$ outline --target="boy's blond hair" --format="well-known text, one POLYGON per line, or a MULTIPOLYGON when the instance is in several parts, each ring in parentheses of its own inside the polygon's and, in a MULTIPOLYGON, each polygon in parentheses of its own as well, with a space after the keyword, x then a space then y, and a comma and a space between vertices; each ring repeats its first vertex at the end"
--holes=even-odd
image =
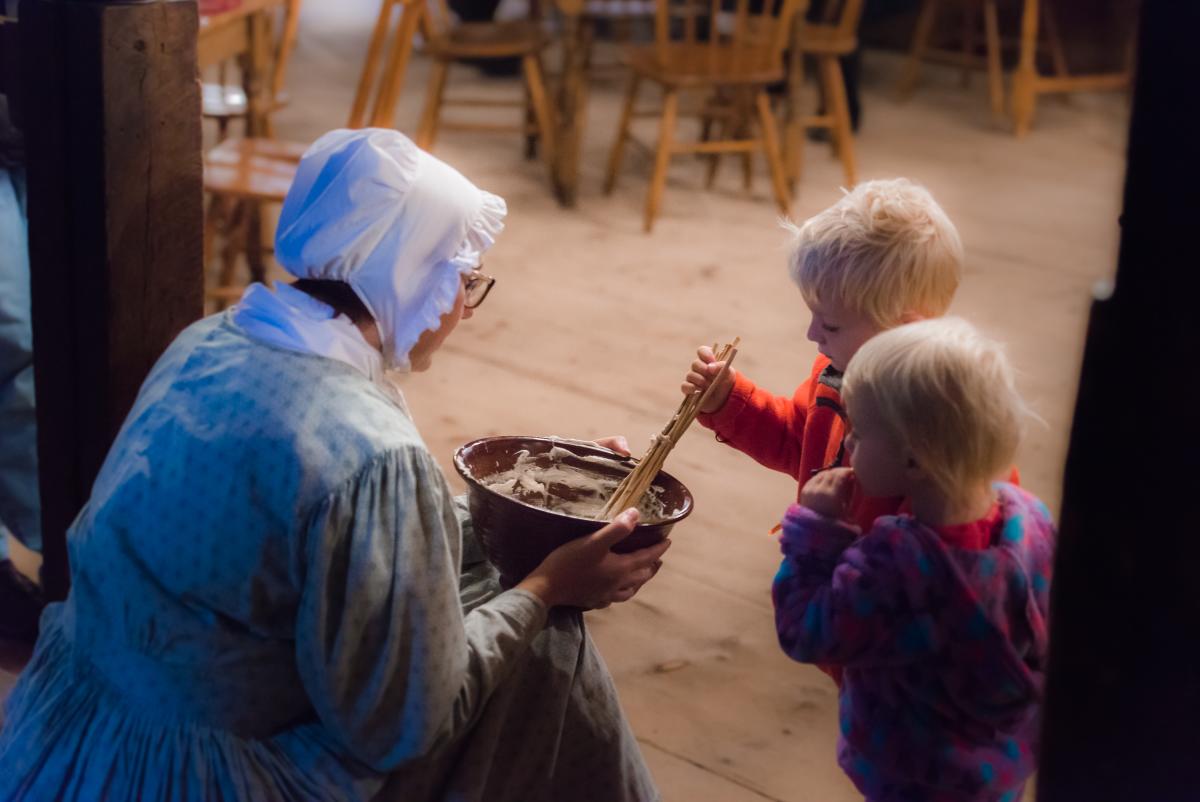
POLYGON ((868 340, 851 359, 843 379, 842 394, 853 424, 854 410, 866 402, 882 423, 942 491, 952 497, 1001 475, 1012 463, 1028 411, 1015 386, 1013 371, 999 344, 985 338, 965 320, 951 317, 906 324, 884 332, 868 340))
POLYGON ((899 324, 907 312, 931 318, 945 314, 959 283, 964 251, 956 228, 926 188, 903 178, 862 182, 840 200, 801 225, 789 227, 796 234, 788 268, 809 306, 832 302, 868 317, 882 330, 899 324))

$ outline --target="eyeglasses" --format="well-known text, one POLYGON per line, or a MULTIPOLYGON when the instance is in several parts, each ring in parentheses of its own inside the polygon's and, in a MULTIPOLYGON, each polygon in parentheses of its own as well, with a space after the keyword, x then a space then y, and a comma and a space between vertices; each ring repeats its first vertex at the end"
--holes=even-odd
POLYGON ((477 270, 464 275, 465 301, 464 306, 468 309, 474 309, 481 305, 495 283, 496 279, 477 270))

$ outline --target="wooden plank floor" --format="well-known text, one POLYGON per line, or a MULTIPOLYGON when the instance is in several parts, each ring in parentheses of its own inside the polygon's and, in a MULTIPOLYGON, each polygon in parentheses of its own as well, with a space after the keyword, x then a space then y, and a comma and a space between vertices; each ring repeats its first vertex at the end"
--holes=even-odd
MULTIPOLYGON (((696 344, 742 336, 741 368, 765 386, 788 393, 806 373, 816 350, 804 338, 809 316, 784 267, 787 237, 780 229, 762 163, 750 197, 741 190, 740 169, 731 161, 715 191, 702 191, 702 162, 687 157, 675 160, 654 235, 640 231, 649 162, 632 151, 616 192, 606 199, 599 190, 620 96, 620 79, 594 87, 579 209, 561 211, 552 200, 541 164, 521 160, 517 137, 444 132, 434 150, 482 186, 507 197, 509 227, 485 264, 500 281, 484 307, 450 339, 431 371, 408 380, 407 395, 430 447, 451 475, 450 456, 457 444, 485 434, 538 433, 589 437, 624 432, 638 452, 678 404, 678 383, 696 344)), ((841 802, 860 798, 835 764, 836 693, 817 670, 792 663, 777 651, 768 594, 779 552, 767 533, 795 494, 792 480, 766 472, 697 428, 685 438, 667 464, 697 495, 696 513, 676 531, 665 569, 632 603, 590 615, 590 622, 666 799, 694 802, 841 802)), ((863 177, 909 176, 928 185, 960 228, 968 254, 967 275, 953 309, 1008 343, 1026 395, 1045 423, 1033 423, 1019 460, 1026 484, 1055 508, 1090 289, 1114 270, 1126 110, 1123 97, 1097 96, 1043 104, 1033 134, 1019 143, 989 119, 984 88, 959 89, 957 74, 929 68, 927 84, 908 105, 897 103, 891 91, 899 61, 888 54, 867 54, 864 75, 864 126, 857 144, 863 177)), ((276 116, 280 136, 305 142, 344 123, 375 10, 372 2, 349 0, 307 4, 289 83, 292 104, 276 116)), ((801 220, 837 199, 842 174, 824 146, 810 145, 793 216, 801 220)), ((520 96, 514 81, 482 79, 463 67, 451 75, 450 92, 520 96)), ((418 117, 427 64, 415 60, 397 118, 398 127, 411 133, 418 117)), ((655 122, 646 120, 643 133, 652 142, 655 122)))
MULTIPOLYGON (((804 336, 809 316, 784 267, 786 246, 761 163, 749 198, 740 187, 740 170, 730 162, 716 191, 702 191, 702 162, 687 157, 673 162, 660 220, 651 237, 640 231, 649 160, 632 151, 614 196, 602 197, 598 187, 616 123, 621 80, 595 86, 589 111, 579 209, 564 212, 554 204, 540 163, 522 161, 517 137, 443 132, 434 151, 510 203, 509 227, 485 264, 500 281, 485 306, 450 339, 429 373, 411 377, 406 390, 423 433, 448 472, 454 447, 485 434, 539 433, 588 437, 624 432, 638 452, 676 407, 679 379, 696 344, 743 336, 739 367, 776 392, 790 392, 816 355, 804 336)), ((697 429, 672 454, 668 467, 695 491, 697 512, 676 531, 665 569, 632 603, 590 615, 591 627, 618 682, 624 704, 667 800, 841 802, 860 798, 835 764, 836 692, 823 674, 785 659, 776 647, 768 593, 779 552, 767 534, 795 493, 791 479, 767 473, 697 429)), ((1033 422, 1019 459, 1025 482, 1055 508, 1091 285, 1113 274, 1127 107, 1120 96, 1093 96, 1043 104, 1035 132, 1019 143, 988 117, 984 86, 962 91, 955 73, 929 69, 927 85, 906 105, 893 99, 897 57, 871 52, 864 61, 864 127, 857 143, 863 177, 909 176, 928 185, 960 227, 968 255, 967 273, 953 309, 1008 343, 1025 393, 1044 422, 1033 422)), ((356 0, 336 13, 317 4, 306 7, 291 85, 294 104, 276 118, 285 135, 307 140, 340 123, 357 75, 372 9, 356 0)), ((837 199, 842 174, 825 147, 811 145, 793 216, 801 220, 837 199)), ((461 68, 451 76, 450 91, 517 96, 518 86, 461 68)), ((415 61, 396 126, 411 133, 419 113, 427 64, 415 61)), ((653 119, 642 131, 653 142, 653 119)))

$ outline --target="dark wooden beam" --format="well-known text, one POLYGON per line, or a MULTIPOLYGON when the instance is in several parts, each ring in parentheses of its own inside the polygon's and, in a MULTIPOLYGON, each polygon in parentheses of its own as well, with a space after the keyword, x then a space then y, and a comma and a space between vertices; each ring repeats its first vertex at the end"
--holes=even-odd
POLYGON ((110 3, 70 0, 22 0, 19 23, 23 64, 23 122, 27 145, 29 232, 46 590, 51 599, 64 597, 69 583, 64 533, 88 496, 97 471, 149 368, 178 331, 202 314, 202 176, 199 86, 196 73, 197 5, 193 2, 110 3))
POLYGON ((1200 271, 1196 270, 1196 221, 1200 216, 1200 150, 1200 118, 1184 109, 1194 102, 1200 55, 1193 39, 1200 28, 1200 3, 1148 0, 1143 4, 1115 292, 1093 304, 1065 473, 1061 528, 1052 596, 1051 648, 1037 802, 1194 802, 1200 797, 1197 763, 1200 747, 1200 531, 1192 505, 1200 495, 1200 383, 1194 375, 1200 351, 1200 271))

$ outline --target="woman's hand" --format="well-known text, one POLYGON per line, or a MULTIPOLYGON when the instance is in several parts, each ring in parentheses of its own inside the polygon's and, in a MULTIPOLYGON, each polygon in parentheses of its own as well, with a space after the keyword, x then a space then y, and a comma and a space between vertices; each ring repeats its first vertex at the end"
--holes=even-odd
POLYGON ((670 546, 670 540, 627 554, 619 554, 611 551, 612 546, 623 539, 632 531, 638 520, 637 509, 629 509, 622 513, 611 523, 591 535, 578 538, 556 549, 516 587, 535 593, 549 607, 562 605, 594 609, 629 600, 657 571, 661 564, 660 558, 670 546))
POLYGON ((691 369, 681 387, 683 394, 703 393, 717 380, 716 386, 700 409, 700 413, 712 413, 718 411, 726 402, 733 388, 735 376, 733 370, 727 371, 718 381, 717 379, 726 363, 722 361, 717 361, 713 350, 708 346, 701 346, 697 351, 698 358, 692 363, 691 369))
POLYGON ((856 484, 852 468, 840 467, 826 470, 816 474, 804 485, 800 495, 800 504, 824 516, 840 520, 847 520, 849 513, 849 504, 856 484))

